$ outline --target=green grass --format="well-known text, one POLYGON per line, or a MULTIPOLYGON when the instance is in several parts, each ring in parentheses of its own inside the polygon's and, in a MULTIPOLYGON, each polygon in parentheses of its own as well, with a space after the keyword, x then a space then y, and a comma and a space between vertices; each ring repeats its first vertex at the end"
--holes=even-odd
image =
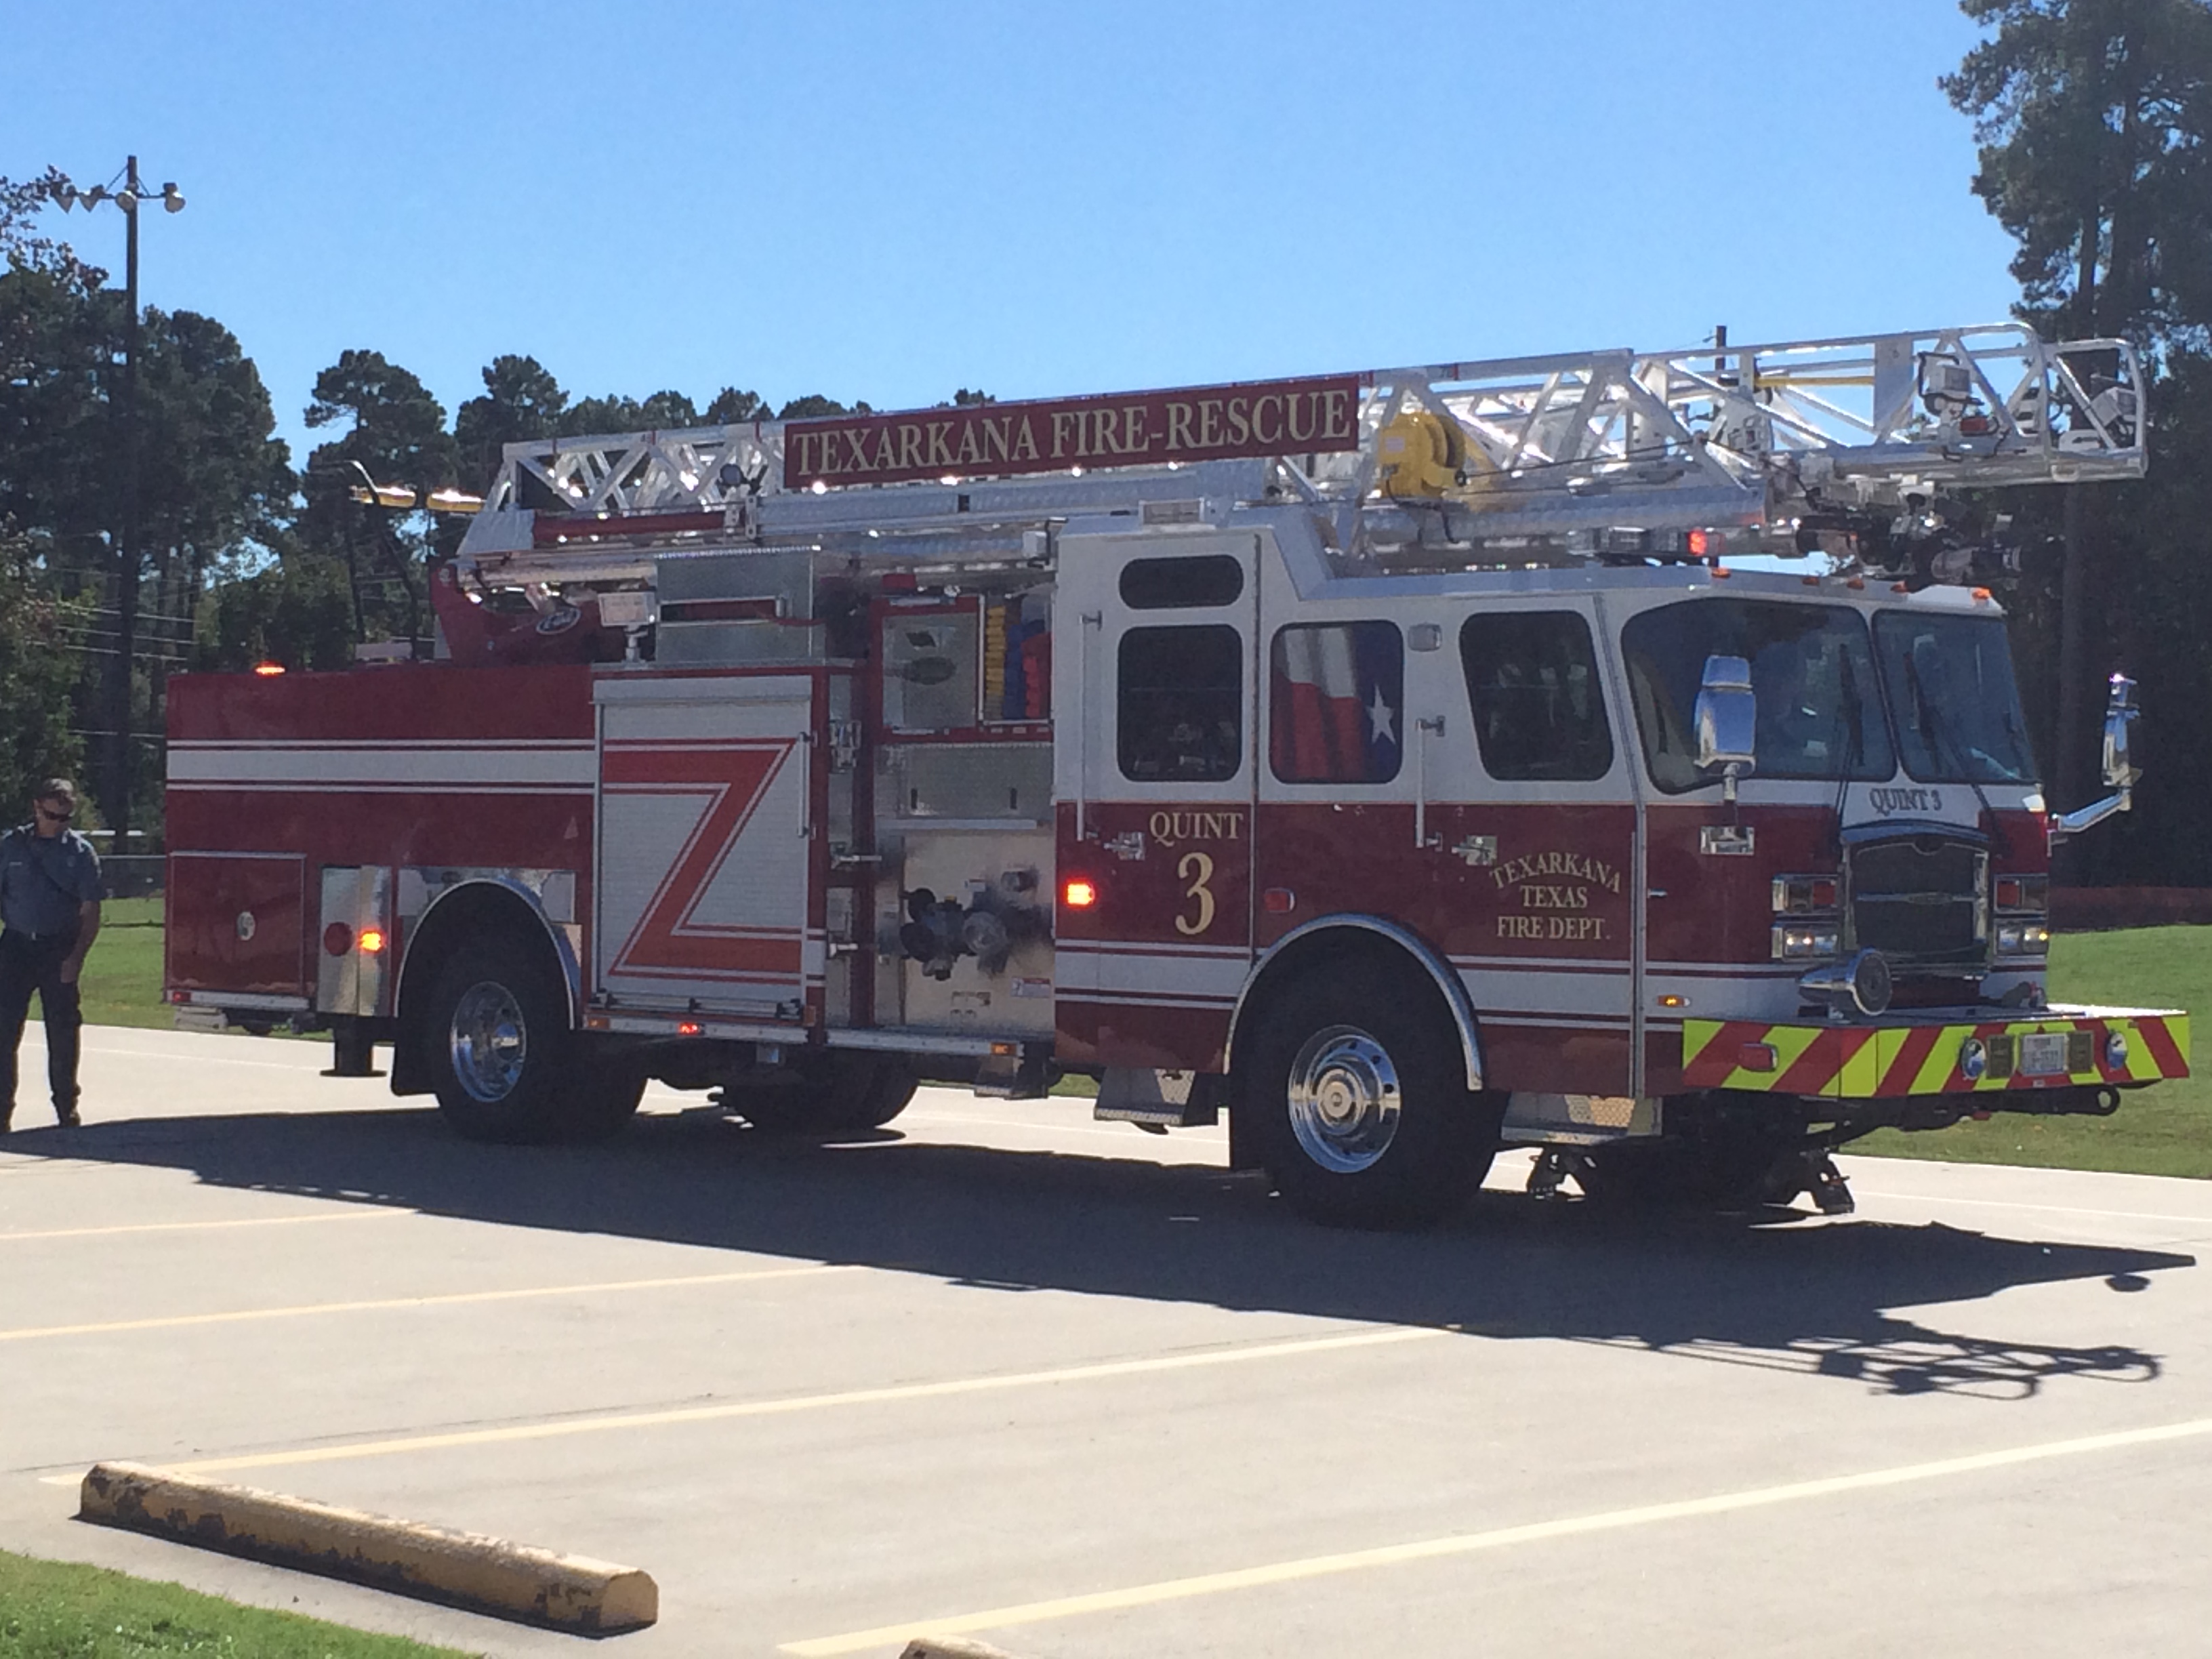
POLYGON ((289 1613, 252 1608, 169 1583, 143 1580, 101 1568, 46 1561, 0 1551, 0 1659, 155 1659, 161 1656, 191 1656, 197 1659, 459 1659, 459 1650, 427 1646, 404 1638, 365 1632, 289 1613))
POLYGON ((163 952, 162 900, 155 897, 110 900, 103 907, 102 930, 88 957, 80 981, 80 1001, 85 1018, 92 1024, 171 1029, 174 1019, 163 998, 163 952))
MULTIPOLYGON (((2035 1165, 2212 1178, 2212 1079, 2199 1075, 2127 1093, 2113 1118, 2039 1118, 2006 1114, 1926 1133, 1882 1131, 1851 1145, 1853 1152, 1954 1161, 2035 1165)), ((2056 1001, 2182 1009, 2212 1023, 2212 927, 2167 927, 2060 936, 2054 941, 2050 990, 2056 1001)), ((87 961, 81 989, 86 1018, 96 1024, 169 1029, 173 1017, 162 1000, 162 933, 160 899, 111 901, 102 933, 87 961)), ((1091 1079, 1074 1078, 1056 1085, 1055 1094, 1095 1094, 1091 1079)))
MULTIPOLYGON (((2031 1117, 2007 1113, 1933 1132, 1880 1131, 1848 1148, 1856 1153, 1962 1162, 2053 1167, 2212 1178, 2212 1083, 2194 1053, 2190 1054, 2192 1077, 2126 1092, 2113 1117, 2031 1117)), ((2212 1021, 2212 927, 2175 927, 2059 936, 2054 939, 2049 992, 2054 1001, 2184 1009, 2197 1022, 2212 1021)))

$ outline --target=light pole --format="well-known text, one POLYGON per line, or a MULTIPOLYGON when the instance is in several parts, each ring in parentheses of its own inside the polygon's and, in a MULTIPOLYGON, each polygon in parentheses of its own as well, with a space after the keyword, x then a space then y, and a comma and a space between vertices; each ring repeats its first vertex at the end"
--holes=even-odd
MULTIPOLYGON (((139 206, 146 198, 135 155, 127 157, 121 187, 112 191, 102 185, 81 192, 65 179, 55 185, 54 197, 64 210, 77 205, 92 213, 105 201, 122 210, 126 221, 125 322, 122 422, 124 453, 118 497, 117 608, 118 663, 112 700, 112 748, 108 784, 101 800, 111 818, 114 851, 126 851, 133 769, 134 714, 132 704, 140 566, 137 542, 137 502, 139 434, 137 367, 140 328, 138 291, 139 206)), ((168 213, 182 211, 185 200, 174 182, 166 182, 158 198, 168 213)))

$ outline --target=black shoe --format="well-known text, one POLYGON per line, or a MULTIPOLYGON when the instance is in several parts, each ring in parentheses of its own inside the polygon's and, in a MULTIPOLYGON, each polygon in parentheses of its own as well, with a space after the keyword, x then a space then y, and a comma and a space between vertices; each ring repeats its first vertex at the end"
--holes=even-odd
POLYGON ((58 1127, 75 1128, 81 1126, 81 1119, 76 1106, 57 1107, 57 1122, 58 1127))

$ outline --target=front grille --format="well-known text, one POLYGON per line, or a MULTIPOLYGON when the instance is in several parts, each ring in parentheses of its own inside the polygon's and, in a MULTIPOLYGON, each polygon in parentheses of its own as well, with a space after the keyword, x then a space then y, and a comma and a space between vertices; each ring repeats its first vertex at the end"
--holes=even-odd
POLYGON ((1980 975, 1988 966, 1987 851, 1976 843, 1923 834, 1862 842, 1848 848, 1847 865, 1852 944, 1883 952, 1896 971, 1980 975))

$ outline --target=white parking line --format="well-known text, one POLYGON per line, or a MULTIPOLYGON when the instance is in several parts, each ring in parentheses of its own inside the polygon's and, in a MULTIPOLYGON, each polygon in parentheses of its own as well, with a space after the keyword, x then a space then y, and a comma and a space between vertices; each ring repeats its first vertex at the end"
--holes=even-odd
POLYGON ((2174 1223, 2212 1227, 2212 1215, 2180 1215, 1975 1198, 1948 1194, 1937 1195, 1884 1192, 1866 1188, 1854 1181, 1851 1189, 1856 1197, 1905 1203, 1917 1203, 1940 1208, 1955 1205, 2152 1222, 2174 1223))
POLYGON ((645 1290, 694 1287, 859 1271, 855 1265, 828 1264, 785 1268, 347 1301, 55 1326, 0 1330, 0 1342, 246 1322, 334 1314, 406 1310, 645 1290))
POLYGON ((801 1659, 825 1659, 905 1643, 914 1638, 950 1636, 1133 1607, 1516 1546, 1757 1509, 1991 1470, 2057 1458, 2181 1440, 2212 1433, 2212 1418, 2010 1449, 1954 1458, 1352 1552, 1304 1559, 934 1619, 914 1619, 866 1630, 785 1643, 781 1650, 801 1659))
MULTIPOLYGON (((1108 1127, 1093 1121, 1070 1123, 1040 1115, 1030 1119, 987 1117, 927 1110, 903 1113, 901 1121, 923 1124, 943 1124, 986 1127, 1030 1133, 1049 1133, 1115 1138, 1135 1148, 1141 1143, 1132 1125, 1121 1122, 1108 1127)), ((1209 1139, 1221 1139, 1226 1137, 1218 1133, 1209 1139)), ((1187 1138, 1182 1144, 1188 1146, 1193 1140, 1187 1138)), ((1158 1137, 1145 1137, 1156 1141, 1158 1137)))
POLYGON ((163 1232, 218 1230, 378 1220, 418 1215, 419 1212, 409 1208, 376 1207, 283 1216, 183 1222, 151 1223, 4 1232, 0 1232, 0 1243, 9 1243, 163 1232))
POLYGON ((569 1437, 624 1430, 728 1420, 1128 1377, 1431 1340, 1457 1333, 1447 1328, 1403 1327, 1326 1337, 1299 1339, 1135 1359, 1101 1362, 1025 1372, 994 1374, 823 1394, 599 1416, 203 1460, 174 1466, 179 1472, 200 1475, 246 1469, 363 1459, 420 1451, 569 1437))
MULTIPOLYGON (((301 1058, 292 1062, 247 1059, 244 1057, 194 1052, 187 1056, 194 1064, 209 1063, 282 1070, 307 1075, 319 1075, 325 1057, 319 1045, 303 1045, 301 1058)), ((139 1060, 160 1060, 169 1057, 155 1050, 87 1045, 82 1052, 87 1054, 139 1060)))

